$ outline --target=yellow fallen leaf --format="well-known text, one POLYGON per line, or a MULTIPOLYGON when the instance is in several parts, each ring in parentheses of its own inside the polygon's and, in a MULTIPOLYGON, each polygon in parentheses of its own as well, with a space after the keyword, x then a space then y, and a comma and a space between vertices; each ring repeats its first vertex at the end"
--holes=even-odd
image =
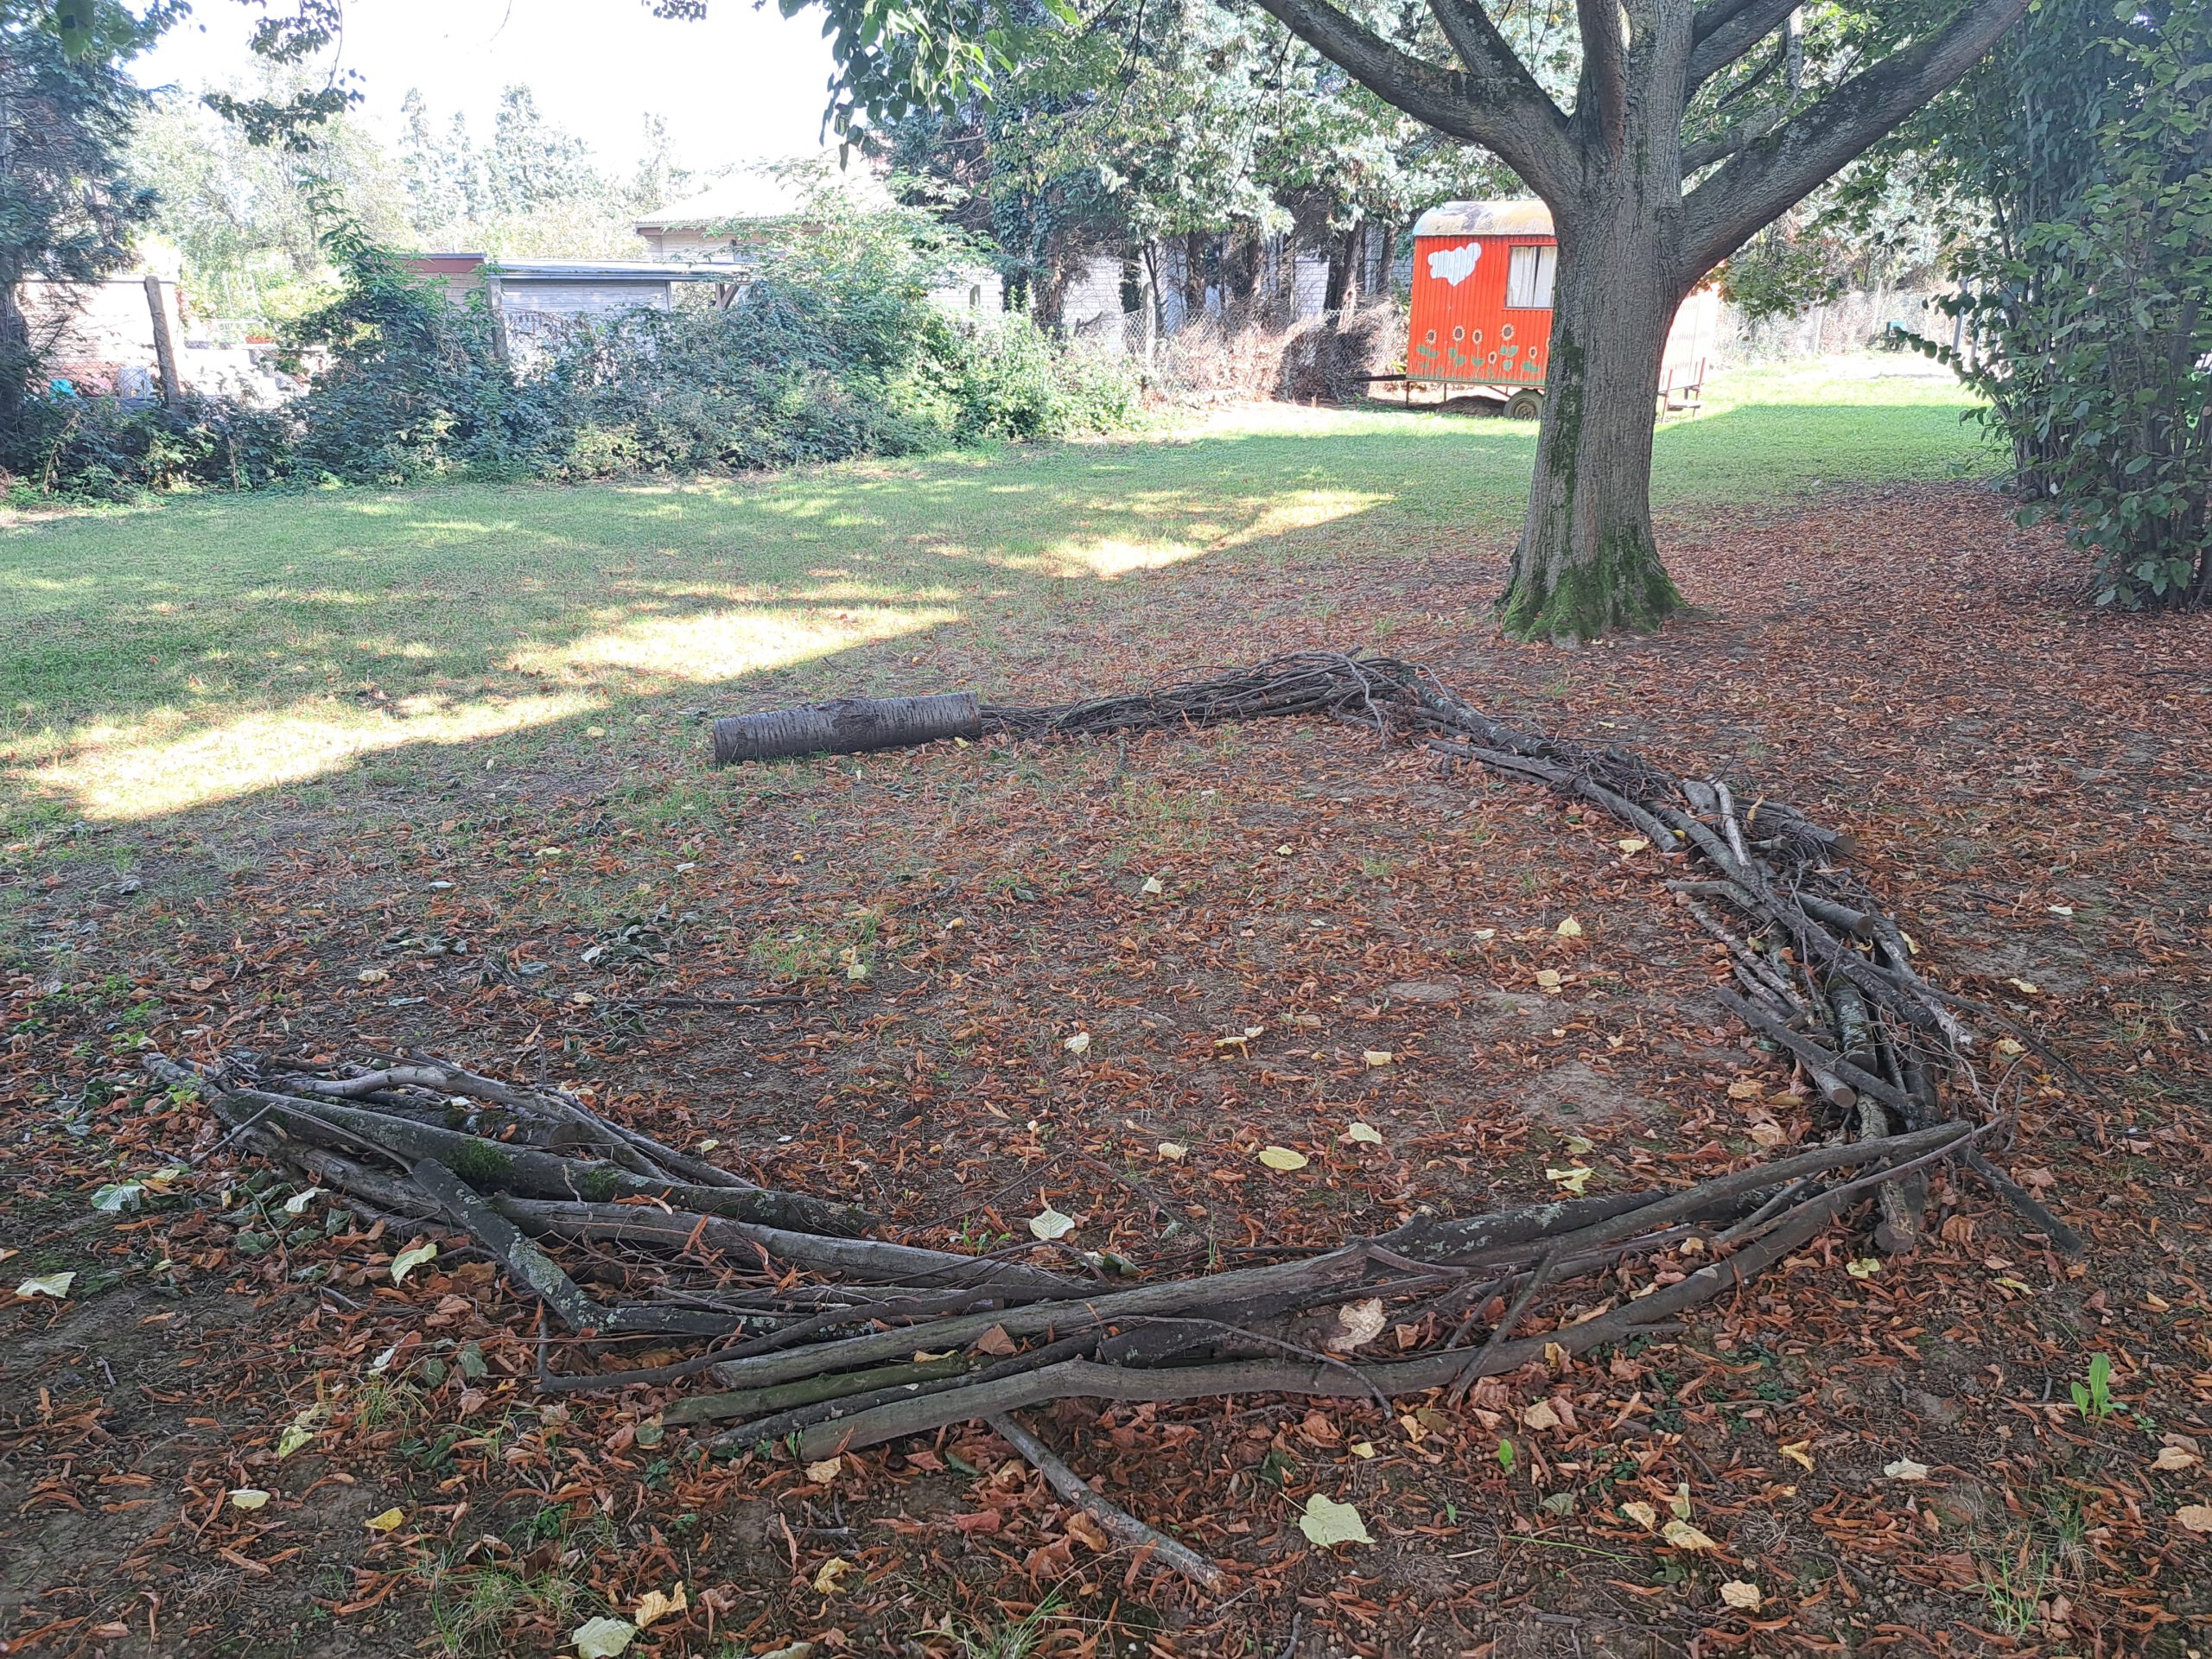
POLYGON ((2176 1519, 2188 1531, 2201 1534, 2212 1534, 2212 1505, 2199 1504, 2184 1507, 2177 1511, 2176 1519))
POLYGON ((2153 1470, 2170 1472, 2183 1471, 2202 1461, 2197 1455, 2177 1446, 2169 1445, 2162 1448, 2151 1465, 2153 1470))
POLYGON ((648 1591, 642 1595, 632 1610, 632 1619, 639 1629, 648 1628, 658 1620, 687 1611, 688 1601, 683 1583, 680 1580, 676 1583, 671 1592, 664 1593, 656 1589, 648 1591))
POLYGON ((1732 1580, 1723 1582, 1719 1588, 1719 1595, 1726 1605, 1732 1608, 1747 1611, 1758 1611, 1762 1605, 1763 1595, 1758 1585, 1746 1581, 1732 1580))
POLYGON ((1280 856, 1291 856, 1294 853, 1294 849, 1288 842, 1278 846, 1275 849, 1276 855, 1280 856))
POLYGON ((2014 976, 2005 982, 2025 995, 2035 995, 2041 994, 2041 988, 2034 983, 2014 976))
POLYGON ((1560 921, 1555 931, 1558 936, 1563 938, 1578 938, 1582 936, 1584 930, 1577 918, 1571 916, 1560 921))
POLYGON ((1535 982, 1541 988, 1548 992, 1558 990, 1562 983, 1562 976, 1557 969, 1545 969, 1537 971, 1535 976, 1535 982))
POLYGON ((241 1488, 231 1491, 227 1497, 232 1507, 246 1511, 257 1510, 265 1506, 270 1496, 266 1491, 250 1488, 241 1488))
POLYGON ((574 1645, 579 1659, 615 1659, 626 1649, 637 1633, 636 1627, 624 1620, 602 1616, 592 1618, 571 1632, 569 1639, 574 1645))
POLYGON ((812 1587, 816 1593, 827 1596, 840 1592, 842 1575, 852 1569, 852 1563, 841 1556, 832 1556, 819 1567, 812 1580, 812 1587))
POLYGON ((1548 1401, 1539 1399, 1524 1408, 1519 1414, 1523 1426, 1531 1430, 1541 1430, 1559 1427, 1561 1420, 1548 1401))
POLYGON ((842 1471, 842 1458, 834 1456, 829 1459, 805 1465, 804 1471, 807 1481, 821 1484, 826 1484, 835 1479, 842 1471))
POLYGON ((404 1518, 403 1511, 395 1506, 371 1518, 365 1523, 368 1529, 381 1533, 389 1533, 397 1529, 402 1523, 404 1518))
POLYGON ((1148 896, 1157 896, 1165 893, 1164 883, 1156 876, 1147 876, 1141 888, 1141 892, 1148 896))
POLYGON ((1783 1454, 1809 1471, 1815 1469, 1815 1461, 1810 1454, 1811 1440, 1805 1440, 1796 1442, 1782 1444, 1778 1448, 1783 1454))
POLYGON ((1658 1523, 1658 1513, 1656 1508, 1647 1502, 1637 1500, 1622 1503, 1619 1507, 1622 1514, 1627 1518, 1649 1530, 1656 1529, 1658 1523))
POLYGON ((403 1283, 413 1269, 435 1258, 438 1254, 438 1246, 433 1243, 425 1243, 401 1251, 391 1263, 391 1277, 395 1283, 403 1283))
POLYGON ((1994 1052, 2001 1058, 2008 1059, 2018 1057, 2026 1052, 2024 1045, 2008 1036, 1999 1039, 1994 1046, 1994 1052))
POLYGON ((1307 1166, 1309 1160, 1306 1155, 1288 1148, 1272 1145, 1264 1147, 1257 1155, 1259 1161, 1268 1167, 1282 1172, 1294 1172, 1307 1166))
POLYGON ((1631 855, 1644 849, 1650 844, 1647 838, 1637 837, 1628 837, 1617 841, 1617 845, 1623 855, 1631 855))
POLYGON ((1661 1530, 1662 1541, 1679 1548, 1694 1551, 1717 1550, 1719 1547, 1713 1539, 1699 1529, 1685 1521, 1670 1519, 1661 1530))
POLYGON ((1394 1063, 1394 1052, 1370 1049, 1363 1051, 1363 1059, 1370 1068, 1380 1068, 1388 1066, 1394 1063))
POLYGON ((1063 1046, 1067 1052, 1080 1056, 1086 1052, 1091 1043, 1090 1034, 1086 1031, 1080 1031, 1065 1039, 1063 1046))
POLYGON ((1360 1144, 1383 1145, 1383 1136, 1372 1126, 1363 1122, 1354 1122, 1349 1125, 1343 1137, 1345 1141, 1360 1144))
POLYGON ((74 1270, 29 1277, 19 1284, 16 1292, 17 1297, 27 1299, 43 1296, 56 1300, 66 1300, 76 1274, 74 1270))
POLYGON ((1181 1161, 1187 1154, 1189 1149, 1185 1146, 1170 1141, 1160 1141, 1157 1148, 1159 1157, 1168 1161, 1181 1161))
POLYGON ((1363 1459, 1371 1459, 1376 1454, 1376 1450, 1371 1442, 1362 1440, 1351 1443, 1348 1449, 1352 1454, 1363 1459))
POLYGON ((1757 1098, 1764 1096, 1765 1092, 1764 1085, 1757 1078, 1740 1078, 1728 1084, 1727 1092, 1730 1098, 1738 1100, 1757 1098))
POLYGON ((356 977, 359 982, 372 984, 385 981, 390 976, 385 969, 377 968, 371 968, 359 971, 356 977))
POLYGON ((1888 1478, 1902 1481, 1925 1481, 1930 1471, 1929 1466, 1908 1458, 1899 1459, 1885 1465, 1883 1472, 1888 1478))
POLYGON ((1315 1545, 1326 1548, 1340 1544, 1373 1543, 1356 1506, 1339 1503, 1317 1491, 1309 1497, 1299 1522, 1301 1532, 1315 1545))
POLYGON ((1049 1242, 1059 1239, 1072 1230, 1077 1226, 1073 1218, 1048 1206, 1038 1215, 1029 1219, 1027 1225, 1033 1235, 1039 1240, 1049 1242))
POLYGON ((1872 1278, 1881 1271, 1882 1263, 1879 1258, 1868 1256, 1851 1260, 1847 1264, 1847 1272, 1852 1277, 1863 1280, 1872 1278))
POLYGON ((1675 1493, 1669 1501, 1669 1509, 1675 1518, 1687 1522, 1693 1511, 1688 1484, 1681 1481, 1678 1484, 1675 1493))
POLYGON ((1328 1338, 1325 1345, 1332 1351, 1348 1352, 1364 1345, 1379 1336, 1387 1322, 1383 1302, 1377 1297, 1344 1304, 1336 1311, 1340 1330, 1328 1338))
POLYGON ((1547 1167, 1546 1177, 1558 1183, 1570 1192, 1578 1196, 1582 1194, 1589 1181, 1596 1172, 1591 1167, 1580 1166, 1564 1167, 1547 1167))

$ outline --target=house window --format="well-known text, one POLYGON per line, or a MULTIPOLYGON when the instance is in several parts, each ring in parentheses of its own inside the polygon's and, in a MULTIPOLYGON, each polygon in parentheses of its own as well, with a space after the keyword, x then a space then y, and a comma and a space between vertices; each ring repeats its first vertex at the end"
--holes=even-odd
POLYGON ((1516 308, 1550 308, 1552 302, 1557 251, 1555 245, 1513 247, 1510 251, 1505 305, 1516 308))

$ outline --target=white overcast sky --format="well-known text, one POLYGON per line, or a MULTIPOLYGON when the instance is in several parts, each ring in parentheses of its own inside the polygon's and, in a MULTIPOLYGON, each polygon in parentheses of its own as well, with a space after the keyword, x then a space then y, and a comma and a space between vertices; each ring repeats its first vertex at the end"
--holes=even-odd
MULTIPOLYGON (((441 119, 459 108, 480 140, 489 137, 492 113, 504 86, 526 83, 550 118, 588 140, 605 162, 625 169, 637 158, 644 117, 652 111, 668 118, 679 160, 695 168, 777 159, 816 150, 831 60, 815 11, 785 21, 772 5, 757 10, 748 0, 709 0, 709 17, 700 22, 658 21, 638 0, 347 0, 342 62, 362 74, 363 113, 388 138, 397 132, 400 102, 410 87, 421 89, 441 119)), ((257 10, 238 0, 194 0, 194 14, 135 67, 142 84, 180 86, 190 92, 251 78, 253 66, 245 41, 257 10)))

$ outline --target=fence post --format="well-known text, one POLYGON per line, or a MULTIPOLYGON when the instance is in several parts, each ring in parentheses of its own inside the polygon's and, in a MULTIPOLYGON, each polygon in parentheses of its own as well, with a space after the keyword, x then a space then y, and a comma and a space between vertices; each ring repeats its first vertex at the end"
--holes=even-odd
POLYGON ((152 333, 160 375, 164 405, 174 408, 181 401, 182 392, 174 342, 162 296, 161 278, 149 271, 143 278, 151 317, 152 333))

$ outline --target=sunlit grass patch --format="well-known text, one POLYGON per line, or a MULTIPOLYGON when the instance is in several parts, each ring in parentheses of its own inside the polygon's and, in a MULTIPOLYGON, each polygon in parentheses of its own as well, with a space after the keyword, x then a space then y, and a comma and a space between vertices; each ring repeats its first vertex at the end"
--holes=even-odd
MULTIPOLYGON (((151 510, 16 518, 0 530, 0 826, 57 812, 97 819, 143 819, 358 770, 370 756, 498 744, 521 765, 588 721, 630 721, 621 705, 664 695, 715 704, 872 686, 893 654, 926 637, 970 656, 979 689, 1078 612, 1135 639, 1175 625, 1154 595, 1211 561, 1253 571, 1326 570, 1331 559, 1502 556, 1522 512, 1535 434, 1530 423, 1382 405, 1336 410, 1271 405, 1213 411, 1155 431, 1091 442, 863 462, 764 479, 660 481, 593 487, 446 486, 403 492, 177 499, 151 510)), ((1658 433, 1653 497, 1661 509, 1764 502, 1820 484, 1968 476, 1993 465, 1955 390, 1905 359, 1876 355, 1840 364, 1764 369, 1715 378, 1703 416, 1669 420, 1658 433)), ((1319 630, 1342 626, 1325 590, 1296 602, 1319 630)), ((1392 620, 1366 618, 1360 631, 1383 639, 1392 620)))

